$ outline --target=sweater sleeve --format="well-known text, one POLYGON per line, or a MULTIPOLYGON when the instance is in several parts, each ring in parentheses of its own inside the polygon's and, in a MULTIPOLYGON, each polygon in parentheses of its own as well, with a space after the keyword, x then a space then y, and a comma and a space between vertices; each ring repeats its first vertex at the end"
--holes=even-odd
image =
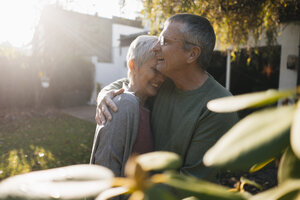
POLYGON ((125 93, 114 98, 114 100, 117 105, 119 109, 116 113, 112 112, 113 120, 108 122, 103 126, 97 126, 94 142, 93 148, 92 159, 91 158, 93 164, 98 164, 106 167, 112 170, 116 176, 124 176, 124 166, 129 157, 131 153, 134 142, 137 134, 139 117, 139 106, 138 101, 134 95, 125 93))
MULTIPOLYGON (((114 90, 121 89, 123 85, 123 83, 127 83, 128 85, 129 81, 128 78, 124 78, 117 80, 104 87, 102 90, 105 91, 109 91, 114 90)), ((100 92, 101 94, 101 91, 100 92)))

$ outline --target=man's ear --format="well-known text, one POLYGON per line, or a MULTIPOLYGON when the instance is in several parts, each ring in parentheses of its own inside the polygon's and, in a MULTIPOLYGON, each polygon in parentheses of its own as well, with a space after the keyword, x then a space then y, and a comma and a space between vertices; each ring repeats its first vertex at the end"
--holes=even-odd
POLYGON ((189 54, 189 56, 187 60, 188 63, 192 63, 196 61, 197 61, 197 60, 201 53, 201 48, 198 46, 193 46, 190 51, 189 54))

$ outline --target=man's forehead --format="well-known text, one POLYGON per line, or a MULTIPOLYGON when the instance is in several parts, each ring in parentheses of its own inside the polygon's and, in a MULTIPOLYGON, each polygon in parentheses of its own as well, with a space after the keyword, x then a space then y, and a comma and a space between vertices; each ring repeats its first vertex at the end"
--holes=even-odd
POLYGON ((161 35, 163 35, 166 31, 169 23, 167 21, 164 25, 163 29, 160 34, 161 35))
POLYGON ((179 36, 177 35, 182 35, 181 31, 180 30, 183 24, 179 22, 175 22, 169 23, 171 22, 166 22, 164 25, 164 27, 161 33, 160 34, 160 35, 167 36, 175 35, 179 36))

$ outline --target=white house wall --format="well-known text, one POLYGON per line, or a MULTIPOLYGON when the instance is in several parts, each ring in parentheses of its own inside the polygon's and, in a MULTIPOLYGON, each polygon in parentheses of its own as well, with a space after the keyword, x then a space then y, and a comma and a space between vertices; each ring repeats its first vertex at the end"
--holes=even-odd
POLYGON ((112 34, 113 34, 112 41, 113 48, 112 46, 113 63, 102 63, 100 62, 96 64, 96 82, 100 84, 102 88, 112 82, 118 79, 122 78, 127 77, 126 57, 127 53, 128 47, 124 47, 120 50, 120 35, 127 35, 142 32, 144 29, 117 24, 113 24, 112 29, 113 29, 112 34))
MULTIPOLYGON (((292 23, 284 23, 280 25, 280 34, 277 38, 278 45, 282 46, 281 47, 280 69, 279 84, 279 89, 286 89, 295 88, 297 84, 297 69, 287 69, 287 61, 288 55, 293 55, 298 56, 299 54, 300 36, 300 23, 290 22, 292 23)), ((262 46, 266 46, 266 42, 265 35, 262 35, 261 39, 258 42, 257 46, 262 47, 262 46)), ((253 38, 250 38, 248 42, 248 46, 255 46, 253 38)), ((217 42, 215 50, 224 50, 217 42)))
POLYGON ((293 55, 297 56, 299 55, 300 35, 300 24, 292 23, 288 23, 290 24, 282 24, 281 29, 281 34, 278 38, 278 42, 281 46, 281 51, 280 68, 279 89, 284 89, 295 88, 297 85, 297 69, 287 69, 287 61, 288 55, 293 55))
MULTIPOLYGON (((297 69, 287 69, 287 59, 288 55, 294 55, 298 56, 299 55, 298 50, 299 52, 300 38, 300 25, 298 21, 298 23, 292 22, 288 23, 282 23, 280 26, 280 34, 277 38, 278 45, 282 46, 281 47, 280 67, 279 84, 279 88, 277 89, 286 89, 295 88, 297 84, 297 69)), ((267 40, 264 39, 260 40, 258 46, 266 46, 266 41, 267 40)), ((249 45, 252 46, 254 45, 249 45)))

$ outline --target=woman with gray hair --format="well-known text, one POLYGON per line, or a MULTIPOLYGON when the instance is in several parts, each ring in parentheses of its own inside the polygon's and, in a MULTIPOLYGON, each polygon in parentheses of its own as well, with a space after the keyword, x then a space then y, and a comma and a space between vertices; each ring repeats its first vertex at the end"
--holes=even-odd
POLYGON ((128 51, 127 58, 128 73, 129 83, 123 85, 124 93, 115 97, 113 100, 118 107, 118 112, 112 114, 114 119, 113 121, 109 121, 104 125, 97 125, 95 134, 90 163, 104 166, 112 170, 116 176, 124 176, 124 170, 125 164, 131 154, 135 153, 140 154, 153 151, 153 139, 150 127, 150 111, 145 106, 146 99, 151 96, 155 96, 159 88, 164 81, 164 78, 162 74, 156 70, 157 61, 152 50, 153 46, 157 43, 158 39, 154 36, 148 36, 144 35, 136 38, 131 44, 128 51))

